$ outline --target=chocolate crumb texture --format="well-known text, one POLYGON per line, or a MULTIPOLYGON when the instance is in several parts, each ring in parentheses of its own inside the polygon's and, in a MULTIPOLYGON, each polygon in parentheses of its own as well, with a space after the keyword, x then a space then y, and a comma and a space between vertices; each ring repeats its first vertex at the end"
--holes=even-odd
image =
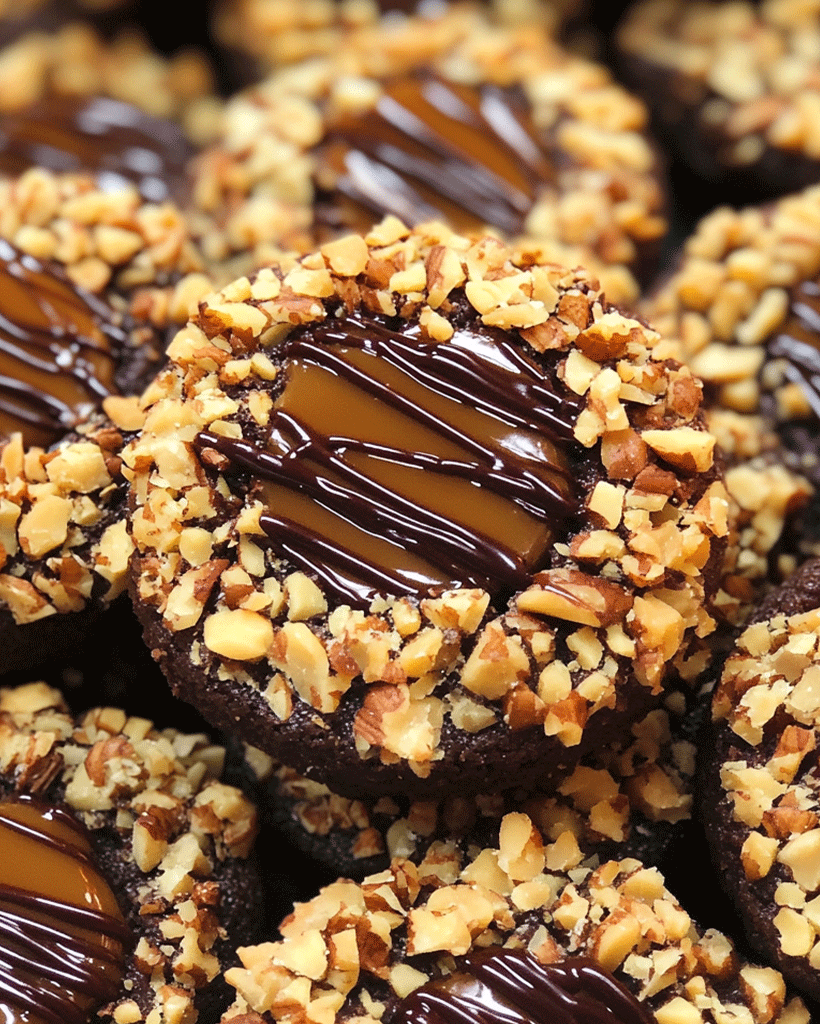
MULTIPOLYGON (((727 496, 714 455, 715 438, 702 426, 699 385, 686 368, 670 358, 659 334, 605 303, 594 279, 550 265, 524 265, 496 239, 469 240, 436 223, 415 232, 389 217, 367 235, 344 238, 286 268, 273 265, 209 298, 168 348, 170 362, 143 397, 146 425, 122 454, 132 493, 131 536, 137 549, 131 590, 149 642, 174 687, 206 714, 286 764, 354 797, 367 790, 432 794, 441 779, 481 791, 492 774, 486 751, 515 779, 545 758, 563 771, 605 732, 625 730, 628 721, 657 703, 672 676, 694 680, 705 666, 705 651, 692 645, 715 628, 709 610, 730 525, 727 496), (313 336, 360 338, 359 325, 412 346, 411 361, 429 352, 457 353, 473 333, 510 346, 508 356, 544 376, 545 401, 556 417, 544 436, 560 438, 550 478, 564 496, 554 508, 565 524, 507 583, 448 566, 437 585, 409 593, 369 583, 342 585, 349 563, 330 574, 293 539, 284 551, 275 544, 289 526, 265 526, 286 495, 267 496, 262 452, 281 443, 279 408, 302 423, 289 344, 314 346, 313 336), (584 491, 576 500, 561 482, 563 459, 584 491), (334 753, 324 768, 316 764, 331 729, 334 753)), ((315 515, 308 506, 284 517, 315 515)), ((506 788, 497 774, 488 788, 506 788)))
POLYGON ((239 790, 219 782, 225 752, 203 736, 156 730, 148 719, 128 716, 114 708, 94 708, 74 718, 67 712, 60 694, 40 682, 0 691, 0 791, 5 801, 28 797, 67 809, 90 835, 97 862, 119 900, 127 924, 135 938, 118 998, 101 1010, 102 1018, 121 1024, 181 1022, 194 1019, 199 1010, 212 1017, 220 1012, 220 971, 230 963, 236 944, 253 936, 252 894, 261 883, 248 857, 256 829, 255 809, 239 790))
POLYGON ((243 966, 226 973, 238 996, 223 1022, 390 1020, 401 1000, 424 984, 457 971, 466 953, 494 946, 527 950, 544 965, 574 957, 589 957, 613 974, 661 1024, 683 1024, 721 1020, 807 1024, 811 1017, 800 999, 788 996, 782 976, 774 969, 746 963, 720 931, 699 929, 666 889, 661 872, 636 860, 585 860, 571 831, 546 842, 529 815, 518 811, 502 818, 498 843, 463 856, 452 843, 432 843, 419 864, 397 857, 388 870, 356 882, 339 880, 296 909, 281 925, 282 940, 240 950, 243 966))

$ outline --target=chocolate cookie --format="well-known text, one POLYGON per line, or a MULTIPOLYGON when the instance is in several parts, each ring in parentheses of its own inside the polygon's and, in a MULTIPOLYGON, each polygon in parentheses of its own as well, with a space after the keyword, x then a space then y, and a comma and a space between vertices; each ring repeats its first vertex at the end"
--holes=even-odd
POLYGON ((141 413, 133 397, 152 377, 175 327, 182 324, 210 283, 181 213, 169 204, 145 204, 133 188, 108 195, 83 175, 55 175, 35 168, 17 179, 0 180, 0 435, 3 445, 0 487, 3 532, 0 565, 0 626, 7 672, 47 656, 54 642, 69 650, 84 622, 77 620, 62 635, 66 613, 81 613, 90 606, 109 603, 121 590, 131 546, 123 524, 125 482, 118 456, 124 437, 141 425, 141 413))
POLYGON ((614 301, 635 296, 634 280, 623 276, 627 267, 639 276, 654 262, 660 238, 666 232, 665 194, 656 153, 645 132, 644 106, 614 83, 603 67, 570 55, 538 27, 500 28, 475 7, 458 5, 431 16, 389 19, 347 30, 331 53, 276 73, 256 87, 231 98, 226 106, 222 139, 201 155, 195 189, 196 203, 220 222, 225 243, 240 251, 255 243, 300 244, 300 231, 310 246, 349 230, 365 231, 384 214, 394 214, 410 225, 442 217, 457 231, 497 232, 530 248, 561 246, 547 259, 605 269, 604 284, 614 301))
POLYGON ((809 562, 770 597, 741 636, 726 663, 713 700, 712 729, 702 745, 704 765, 703 813, 715 863, 745 925, 748 941, 769 962, 775 964, 796 987, 813 998, 820 998, 820 973, 817 966, 819 929, 814 922, 814 908, 820 892, 820 879, 817 875, 820 810, 817 789, 817 735, 816 678, 818 674, 820 625, 820 562, 809 562))
MULTIPOLYGON (((335 0, 305 7, 282 0, 273 3, 262 0, 226 0, 213 6, 212 30, 219 47, 228 57, 232 84, 245 86, 284 65, 336 52, 345 45, 348 33, 377 26, 383 14, 390 14, 394 20, 403 15, 430 13, 430 6, 419 0, 380 0, 371 4, 346 4, 335 0)), ((581 14, 585 5, 583 0, 559 0, 546 4, 533 0, 489 0, 482 6, 488 15, 502 25, 518 28, 527 23, 543 25, 556 34, 565 18, 581 14)), ((433 9, 433 18, 441 13, 433 9)), ((468 6, 462 3, 449 6, 468 6)))
POLYGON ((682 0, 643 0, 632 5, 617 33, 623 77, 650 104, 665 143, 703 179, 723 187, 717 201, 749 202, 793 192, 820 180, 820 151, 817 147, 817 103, 820 87, 818 52, 820 33, 815 12, 810 6, 779 0, 727 4, 710 0, 693 4, 682 0))
POLYGON ((450 843, 433 843, 418 866, 398 857, 388 870, 357 883, 341 880, 327 887, 283 921, 280 941, 241 950, 243 966, 226 974, 238 997, 223 1021, 264 1024, 304 1014, 309 1020, 323 1013, 329 1021, 425 1022, 435 1020, 602 1020, 672 1024, 738 1018, 757 1024, 775 1021, 809 1024, 810 1015, 799 999, 788 999, 783 979, 775 970, 751 965, 738 957, 729 939, 715 930, 701 931, 666 888, 661 873, 633 859, 586 862, 570 832, 546 843, 532 819, 519 811, 503 818, 498 844, 463 855, 450 843), (503 1012, 493 994, 511 1000, 515 1009, 503 1012), (554 998, 567 1016, 558 1018, 554 998), (579 1011, 573 999, 586 1001, 579 1011))
POLYGON ((145 428, 122 455, 132 473, 133 597, 149 643, 175 690, 213 720, 297 770, 347 795, 386 792, 428 797, 450 790, 484 792, 560 772, 657 703, 666 680, 697 675, 704 662, 692 645, 714 627, 707 609, 728 527, 726 494, 713 458, 714 438, 701 427, 699 386, 686 369, 668 361, 656 333, 605 304, 595 282, 582 273, 519 262, 497 239, 468 240, 441 227, 413 232, 390 217, 365 238, 351 235, 288 268, 270 267, 210 298, 169 347, 170 363, 151 388, 145 428))
MULTIPOLYGON (((96 30, 87 20, 66 22, 67 4, 52 4, 52 11, 58 7, 58 23, 20 36, 0 48, 0 108, 5 118, 16 118, 27 108, 54 100, 55 123, 65 111, 61 105, 73 100, 78 104, 100 98, 131 106, 132 123, 144 116, 148 125, 151 118, 165 118, 184 125, 193 138, 198 138, 197 127, 203 128, 203 117, 212 106, 215 86, 213 73, 209 62, 202 52, 188 46, 172 56, 163 56, 150 44, 137 26, 124 29, 109 39, 96 30)), ((56 133, 56 124, 48 126, 39 118, 40 128, 48 128, 43 157, 34 163, 49 165, 48 146, 59 148, 66 140, 56 133)), ((73 127, 90 142, 87 122, 81 121, 73 127)), ((167 138, 169 130, 166 125, 159 133, 167 138)), ((65 127, 71 131, 71 115, 65 127)), ((65 163, 55 170, 70 169, 65 163)))
POLYGON ((193 151, 181 128, 170 121, 152 116, 132 105, 105 97, 52 96, 27 105, 22 109, 0 113, 0 174, 14 178, 33 166, 56 172, 88 172, 94 175, 96 185, 107 192, 116 192, 135 184, 144 200, 157 203, 170 199, 181 202, 189 190, 185 167, 193 151))
POLYGON ((696 730, 694 713, 681 719, 660 708, 631 726, 630 741, 587 755, 569 776, 546 793, 518 787, 501 793, 470 798, 459 794, 439 803, 396 796, 375 799, 343 797, 275 762, 254 747, 245 756, 258 785, 260 818, 337 875, 358 879, 386 868, 396 855, 418 860, 431 841, 448 839, 488 845, 497 841, 500 819, 511 810, 525 810, 551 842, 563 831, 571 831, 585 855, 638 857, 647 865, 659 864, 667 844, 673 840, 677 823, 690 817, 696 750, 693 740, 696 730))
POLYGON ((65 709, 60 694, 40 683, 0 692, 0 860, 3 865, 0 924, 4 954, 0 966, 0 1009, 8 1019, 81 1024, 92 1018, 125 1022, 185 1019, 199 1012, 213 1020, 227 1003, 218 975, 232 961, 237 944, 253 939, 257 925, 252 916, 260 880, 248 857, 255 830, 255 810, 241 792, 218 781, 224 752, 200 736, 155 730, 147 719, 128 716, 114 708, 96 708, 74 719, 65 709))

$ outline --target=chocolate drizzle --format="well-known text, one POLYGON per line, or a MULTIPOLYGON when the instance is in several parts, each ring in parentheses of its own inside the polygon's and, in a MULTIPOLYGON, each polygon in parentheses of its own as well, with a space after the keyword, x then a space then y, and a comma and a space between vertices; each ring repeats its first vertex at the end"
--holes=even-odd
POLYGON ((113 895, 94 862, 87 833, 68 812, 23 796, 13 802, 0 803, 0 864, 4 865, 0 890, 0 1018, 8 1022, 24 1021, 28 1024, 85 1024, 93 1011, 117 996, 123 973, 123 952, 131 937, 113 895))
POLYGON ((789 313, 784 324, 768 344, 769 358, 783 358, 786 362, 786 374, 789 379, 800 385, 815 415, 820 418, 820 281, 804 281, 793 289, 789 313))
POLYGON ((558 393, 546 372, 503 332, 478 326, 460 326, 445 344, 423 339, 419 327, 404 320, 352 312, 294 330, 279 349, 284 384, 274 405, 267 448, 205 432, 198 436, 197 447, 214 449, 234 465, 264 480, 259 495, 267 506, 259 521, 275 552, 319 581, 330 597, 362 607, 377 594, 426 594, 453 587, 481 587, 496 595, 525 585, 530 574, 542 566, 556 528, 579 508, 570 463, 572 426, 579 410, 575 397, 558 393))
POLYGON ((103 398, 117 390, 114 379, 126 336, 107 304, 75 285, 57 266, 51 266, 20 252, 7 242, 0 239, 0 435, 22 430, 27 443, 49 444, 99 405, 103 398))
POLYGON ((155 118, 124 102, 102 97, 52 96, 20 110, 0 114, 0 174, 18 176, 31 167, 42 167, 55 172, 91 172, 101 190, 113 192, 135 184, 148 202, 162 202, 171 198, 181 199, 185 195, 186 182, 185 167, 191 151, 181 129, 170 122, 155 118))
POLYGON ((651 1024, 653 1018, 616 979, 593 960, 579 957, 544 966, 525 950, 489 949, 465 957, 455 973, 443 979, 426 984, 404 999, 389 1024, 548 1024, 651 1024))
MULTIPOLYGON (((319 173, 319 184, 360 209, 375 215, 394 214, 410 225, 444 217, 458 231, 475 231, 488 224, 510 234, 520 233, 541 187, 554 181, 556 174, 530 117, 522 92, 486 84, 474 87, 448 82, 430 72, 388 82, 374 109, 341 117, 331 123, 321 158, 331 169, 334 181, 325 183, 319 173)), ((342 213, 342 221, 358 228, 369 219, 355 216, 355 209, 342 213)), ((320 217, 332 221, 331 208, 319 203, 320 217)))

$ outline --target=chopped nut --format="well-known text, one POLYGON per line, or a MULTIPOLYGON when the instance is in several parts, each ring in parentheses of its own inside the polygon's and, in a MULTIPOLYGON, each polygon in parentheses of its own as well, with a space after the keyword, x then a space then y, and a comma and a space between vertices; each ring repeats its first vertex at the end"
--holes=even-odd
MULTIPOLYGON (((461 236, 434 221, 412 229, 390 217, 363 236, 332 241, 308 256, 287 256, 201 300, 194 318, 168 346, 169 362, 140 401, 146 412, 144 427, 125 447, 121 460, 135 507, 130 519, 139 599, 165 637, 191 630, 187 642, 170 644, 164 660, 184 681, 199 677, 251 696, 272 725, 270 754, 303 714, 328 735, 340 706, 353 727, 338 748, 338 768, 355 756, 365 771, 388 778, 392 765, 433 782, 451 770, 444 738, 458 729, 463 744, 480 746, 496 731, 538 728, 546 745, 581 746, 590 719, 607 723, 628 671, 658 693, 667 664, 694 677, 701 663, 692 648, 710 630, 715 568, 733 524, 700 409, 701 388, 654 331, 606 304, 597 280, 490 237, 461 236), (584 442, 582 479, 592 481, 569 530, 557 525, 538 571, 499 615, 495 595, 481 584, 406 593, 387 592, 365 602, 334 600, 332 575, 269 542, 283 483, 257 477, 246 455, 267 442, 274 412, 287 404, 291 331, 373 313, 405 322, 420 345, 449 349, 462 323, 503 328, 524 358, 558 368, 554 387, 574 392, 569 429, 584 442)), ((322 114, 313 95, 297 97, 283 85, 289 99, 276 120, 296 171, 295 138, 321 138, 322 114)), ((333 103, 371 106, 380 86, 348 68, 343 80, 328 86, 333 103)), ((675 785, 643 778, 643 794, 653 793, 669 815, 687 813, 675 785)), ((596 802, 596 824, 612 836, 623 828, 623 807, 604 800, 596 802)), ((596 132, 569 134, 580 152, 610 151, 596 132)), ((260 131, 270 97, 260 95, 258 109, 246 108, 248 139, 260 131)), ((0 527, 16 537, 16 526, 0 518, 0 527)), ((630 144, 623 159, 641 161, 630 144)))
POLYGON ((704 472, 712 466, 715 438, 709 434, 690 427, 678 427, 672 430, 644 430, 641 435, 644 442, 665 460, 686 471, 704 472))
POLYGON ((221 656, 237 660, 252 660, 263 657, 270 648, 273 641, 273 630, 270 620, 257 613, 240 609, 230 611, 221 611, 208 616, 205 621, 204 641, 208 648, 221 656))
POLYGON ((554 570, 535 575, 536 586, 525 591, 517 598, 517 606, 522 611, 548 615, 591 626, 610 626, 624 617, 631 606, 633 600, 624 589, 599 577, 589 576, 575 570, 554 570))

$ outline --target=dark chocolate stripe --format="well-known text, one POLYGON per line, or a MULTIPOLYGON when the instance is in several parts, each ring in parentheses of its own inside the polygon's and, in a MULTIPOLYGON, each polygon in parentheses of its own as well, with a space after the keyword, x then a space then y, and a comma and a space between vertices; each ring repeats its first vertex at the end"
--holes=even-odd
POLYGON ((128 103, 105 97, 51 96, 27 107, 0 114, 0 174, 17 177, 30 167, 37 166, 56 172, 88 172, 95 175, 98 187, 111 193, 135 185, 148 202, 161 202, 173 198, 181 201, 185 197, 186 181, 185 165, 192 152, 180 126, 154 117, 128 103))
POLYGON ((121 922, 102 912, 87 908, 75 906, 64 902, 14 888, 0 883, 0 906, 18 906, 34 912, 47 914, 51 918, 111 936, 126 942, 130 934, 126 926, 121 922))
POLYGON ((116 391, 114 376, 127 337, 107 304, 74 284, 57 265, 45 264, 0 239, 0 434, 22 429, 26 441, 44 444, 58 438, 80 418, 99 406, 106 396, 116 391))
POLYGON ((621 984, 597 963, 585 958, 574 958, 544 966, 526 951, 493 948, 466 956, 454 974, 423 986, 404 999, 390 1019, 389 1024, 547 1024, 650 1024, 653 1018, 621 984))
MULTIPOLYGON (((4 937, 4 943, 10 948, 12 944, 44 957, 51 957, 55 960, 73 952, 80 954, 84 959, 87 955, 87 943, 76 937, 64 934, 46 920, 25 919, 13 905, 10 909, 0 895, 0 932, 4 937), (53 945, 53 949, 48 948, 43 944, 47 938, 53 945)), ((42 911, 56 919, 62 916, 64 920, 73 923, 73 915, 54 913, 54 908, 30 903, 30 907, 37 911, 42 911)), ((96 959, 117 963, 119 959, 111 950, 99 949, 96 959)), ((104 914, 100 919, 103 924, 98 930, 103 933, 113 931, 104 914)), ((117 937, 121 938, 123 942, 128 941, 130 937, 124 928, 119 928, 117 937)), ((86 921, 77 923, 94 928, 93 924, 86 921)), ((19 905, 21 901, 12 899, 9 903, 19 905)))
MULTIPOLYGON (((12 982, 4 980, 2 963, 0 966, 0 1012, 9 1009, 12 1013, 16 1008, 31 1015, 28 1019, 39 1024, 40 1020, 46 1024, 87 1024, 87 1014, 73 1003, 68 1003, 57 994, 43 991, 43 987, 36 978, 30 983, 16 976, 12 982)), ((17 1024, 17 1017, 8 1018, 12 1024, 17 1024)))
MULTIPOLYGON (((571 440, 575 417, 580 410, 580 403, 565 393, 560 394, 550 387, 541 368, 529 359, 499 331, 460 329, 454 339, 442 344, 420 344, 416 329, 392 329, 388 323, 355 312, 340 318, 333 317, 312 326, 312 340, 295 331, 286 343, 289 358, 300 358, 326 365, 334 358, 332 344, 370 350, 407 374, 417 382, 441 395, 463 402, 469 400, 473 406, 510 424, 545 431, 552 439, 571 440), (493 352, 482 359, 482 345, 493 352), (493 363, 492 356, 503 360, 504 366, 493 363)), ((476 443, 445 424, 437 423, 437 429, 468 445, 476 443)), ((333 367, 338 372, 345 372, 341 358, 333 367)), ((485 448, 475 448, 480 454, 488 454, 485 448)), ((379 389, 379 397, 385 398, 385 389, 379 389)), ((396 395, 393 400, 398 406, 402 399, 396 395)), ((377 385, 372 381, 368 386, 376 391, 377 385)))
MULTIPOLYGON (((4 817, 0 826, 22 835, 80 861, 93 865, 93 859, 89 851, 83 850, 80 845, 71 844, 52 834, 47 834, 34 827, 13 819, 4 817)), ((61 808, 49 808, 48 812, 43 816, 48 820, 56 822, 75 831, 80 843, 85 839, 82 829, 76 819, 61 808)), ((25 795, 21 795, 16 802, 31 805, 33 801, 25 795)), ((3 883, 0 879, 0 889, 3 883)))
POLYGON ((336 119, 329 128, 326 159, 339 173, 335 188, 340 195, 378 214, 394 213, 412 225, 436 217, 446 216, 459 229, 489 224, 511 234, 520 232, 541 186, 555 180, 555 172, 529 115, 525 98, 518 90, 488 85, 474 87, 448 82, 428 71, 389 82, 373 110, 336 119))
POLYGON ((100 961, 105 960, 114 967, 118 961, 111 957, 89 957, 88 950, 60 942, 58 934, 42 936, 53 943, 53 948, 38 949, 29 942, 17 941, 14 933, 5 930, 1 932, 4 944, 0 950, 0 970, 16 979, 33 975, 38 981, 94 999, 99 997, 101 989, 105 989, 107 998, 112 998, 118 987, 116 981, 101 981, 99 975, 100 961))

